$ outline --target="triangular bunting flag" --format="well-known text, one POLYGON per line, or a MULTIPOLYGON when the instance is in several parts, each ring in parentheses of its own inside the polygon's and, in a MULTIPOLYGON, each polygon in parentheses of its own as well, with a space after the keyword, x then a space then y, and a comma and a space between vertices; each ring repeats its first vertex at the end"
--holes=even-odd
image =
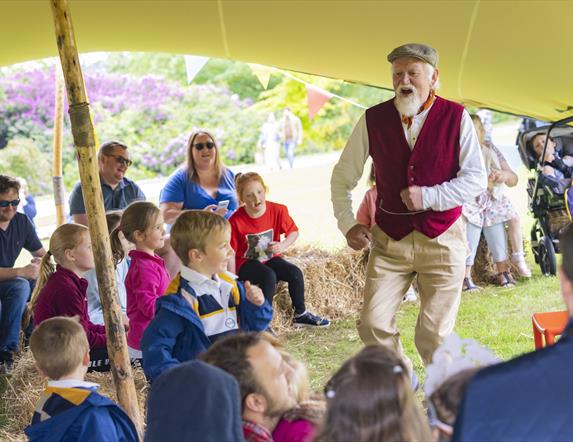
POLYGON ((307 99, 308 107, 309 119, 312 120, 315 116, 329 100, 333 95, 324 90, 308 84, 306 84, 307 99))
POLYGON ((253 72, 260 82, 264 89, 267 89, 272 71, 272 69, 266 66, 256 64, 248 63, 253 72))
POLYGON ((209 59, 209 57, 198 56, 190 55, 184 55, 187 77, 187 81, 189 85, 193 80, 209 59))

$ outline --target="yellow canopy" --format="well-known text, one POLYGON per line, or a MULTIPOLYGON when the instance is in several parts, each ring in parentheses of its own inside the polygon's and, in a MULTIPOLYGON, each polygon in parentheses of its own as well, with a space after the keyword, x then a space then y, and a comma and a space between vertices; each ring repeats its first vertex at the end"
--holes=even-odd
MULTIPOLYGON (((238 60, 391 88, 391 81, 386 56, 394 47, 407 42, 420 42, 435 46, 440 56, 441 95, 460 102, 553 121, 573 115, 573 53, 570 49, 573 33, 573 1, 459 0, 437 1, 331 0, 70 0, 79 51, 83 52, 102 51, 139 51, 193 54, 238 60)), ((3 0, 0 4, 2 50, 0 54, 0 66, 57 55, 49 0, 3 0)))

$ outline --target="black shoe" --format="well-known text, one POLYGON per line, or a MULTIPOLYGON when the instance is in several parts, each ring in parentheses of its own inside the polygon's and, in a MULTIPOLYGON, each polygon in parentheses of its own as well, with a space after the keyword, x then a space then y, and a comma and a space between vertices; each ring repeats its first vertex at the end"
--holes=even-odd
POLYGON ((293 320, 293 325, 295 328, 304 327, 327 327, 330 325, 330 321, 324 318, 315 315, 307 311, 299 316, 295 316, 293 320))
POLYGON ((4 360, 0 361, 0 376, 3 375, 10 375, 13 369, 14 363, 15 362, 11 359, 7 359, 9 360, 4 360))

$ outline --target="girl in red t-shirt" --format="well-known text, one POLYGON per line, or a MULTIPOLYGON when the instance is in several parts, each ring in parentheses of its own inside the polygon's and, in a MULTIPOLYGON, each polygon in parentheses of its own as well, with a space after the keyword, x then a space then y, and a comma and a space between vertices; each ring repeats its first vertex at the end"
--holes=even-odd
POLYGON ((232 229, 231 245, 235 252, 235 270, 240 280, 247 281, 260 286, 266 298, 271 305, 278 280, 287 282, 290 296, 295 310, 293 324, 296 327, 314 326, 325 327, 329 325, 329 321, 312 314, 305 309, 304 296, 304 278, 302 272, 298 267, 284 259, 281 254, 298 239, 298 228, 290 216, 286 206, 266 200, 266 187, 262 178, 258 173, 236 174, 235 181, 236 189, 241 206, 229 219, 232 229), (281 235, 286 235, 282 241, 281 235))

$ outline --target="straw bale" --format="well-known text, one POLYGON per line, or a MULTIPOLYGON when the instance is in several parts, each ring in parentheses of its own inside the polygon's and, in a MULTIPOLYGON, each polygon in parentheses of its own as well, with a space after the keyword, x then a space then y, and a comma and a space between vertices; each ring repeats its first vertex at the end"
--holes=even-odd
MULTIPOLYGON (((25 351, 16 361, 12 375, 6 378, 6 390, 0 399, 7 419, 7 424, 0 433, 0 440, 13 441, 27 440, 23 435, 23 429, 30 424, 32 416, 46 383, 45 378, 39 375, 35 367, 31 351, 25 351)), ((85 381, 94 382, 100 384, 99 392, 117 402, 112 374, 108 373, 88 373, 85 381)), ((139 367, 133 371, 139 405, 141 410, 145 410, 145 404, 147 393, 148 385, 143 372, 139 367)))
MULTIPOLYGON (((482 234, 479 244, 472 270, 472 279, 477 285, 498 284, 496 276, 498 272, 492 258, 484 237, 482 234)), ((511 273, 516 280, 520 276, 515 265, 508 259, 511 273)), ((508 236, 507 240, 508 250, 508 257, 511 257, 513 250, 508 236)), ((527 242, 524 246, 524 251, 527 251, 527 242)))
MULTIPOLYGON (((367 251, 355 251, 345 248, 333 253, 311 246, 291 248, 284 257, 300 268, 304 274, 305 286, 305 300, 307 308, 316 314, 332 319, 338 319, 350 317, 359 311, 362 305, 362 292, 364 285, 368 255, 367 251)), ((280 283, 273 304, 274 309, 272 327, 275 332, 281 332, 291 327, 293 313, 291 300, 285 283, 280 283)))

